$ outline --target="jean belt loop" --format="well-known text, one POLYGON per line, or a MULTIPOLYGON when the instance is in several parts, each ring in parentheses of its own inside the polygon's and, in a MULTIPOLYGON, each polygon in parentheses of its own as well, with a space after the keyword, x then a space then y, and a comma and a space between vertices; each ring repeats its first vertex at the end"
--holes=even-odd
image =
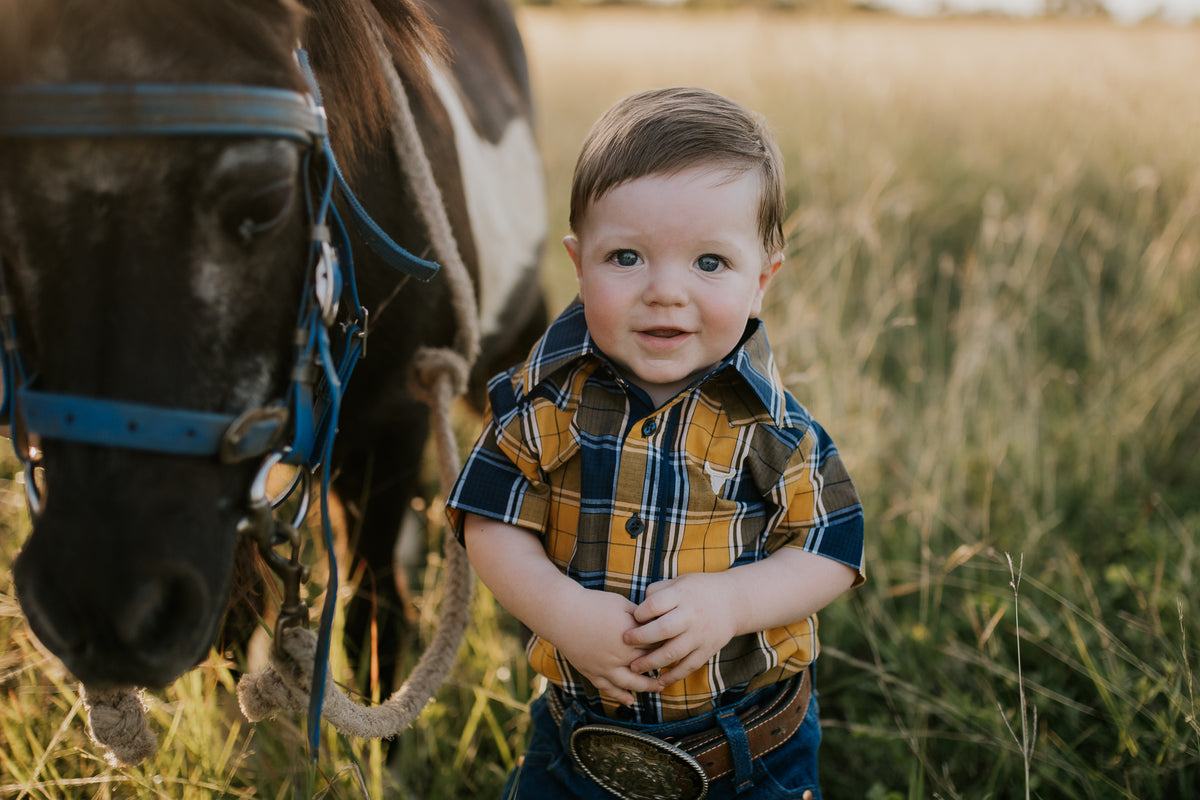
POLYGON ((737 713, 736 709, 731 707, 718 712, 717 720, 728 741, 734 765, 734 782, 736 791, 740 793, 753 785, 753 771, 750 746, 743 724, 737 713))
MULTIPOLYGON (((582 725, 588 723, 581 703, 567 698, 562 698, 565 709, 559 731, 560 739, 564 752, 571 753, 571 738, 574 731, 582 725)), ((553 687, 547 691, 554 691, 553 687)))

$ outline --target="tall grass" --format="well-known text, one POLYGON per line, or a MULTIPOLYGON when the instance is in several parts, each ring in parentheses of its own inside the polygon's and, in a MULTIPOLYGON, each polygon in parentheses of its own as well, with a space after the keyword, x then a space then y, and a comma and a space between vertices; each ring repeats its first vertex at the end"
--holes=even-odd
MULTIPOLYGON (((523 9, 552 201, 552 240, 565 233, 565 201, 574 155, 590 122, 611 102, 633 90, 672 83, 707 84, 765 113, 779 134, 790 171, 789 255, 763 312, 786 379, 837 440, 867 506, 867 583, 824 613, 819 680, 825 733, 822 765, 825 794, 845 798, 1178 798, 1200 786, 1198 701, 1200 466, 1200 134, 1200 42, 1196 29, 1118 28, 1096 23, 901 22, 884 18, 523 9)), ((393 770, 384 768, 379 746, 329 736, 318 764, 309 767, 297 719, 249 727, 230 705, 231 667, 218 656, 147 702, 163 748, 156 762, 132 770, 109 769, 86 739, 74 688, 28 638, 6 583, 0 583, 0 635, 10 643, 0 661, 0 797, 493 797, 525 741, 524 712, 532 690, 514 624, 483 591, 455 673, 414 729, 397 739, 393 770)), ((559 307, 575 292, 569 264, 551 244, 545 284, 559 307)), ((26 531, 15 486, 3 492, 5 559, 26 531)), ((426 621, 438 602, 436 557, 424 574, 426 621)), ((423 511, 432 538, 441 536, 437 498, 423 511)))

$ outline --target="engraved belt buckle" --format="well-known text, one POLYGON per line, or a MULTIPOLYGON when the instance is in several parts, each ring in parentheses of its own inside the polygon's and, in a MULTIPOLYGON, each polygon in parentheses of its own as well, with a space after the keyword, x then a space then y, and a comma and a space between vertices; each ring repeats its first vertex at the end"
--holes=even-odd
POLYGON ((571 751, 576 761, 586 774, 606 789, 624 800, 703 800, 707 793, 708 777, 694 757, 674 745, 643 733, 605 725, 586 725, 575 730, 571 737, 571 751))

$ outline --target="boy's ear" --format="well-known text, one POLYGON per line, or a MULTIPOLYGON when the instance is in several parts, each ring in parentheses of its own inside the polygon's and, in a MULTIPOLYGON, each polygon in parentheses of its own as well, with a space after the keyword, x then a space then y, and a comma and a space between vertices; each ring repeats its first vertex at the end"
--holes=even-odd
POLYGON ((750 317, 757 317, 761 310, 762 301, 768 286, 781 267, 784 260, 784 254, 780 251, 769 256, 759 277, 758 289, 751 310, 750 317))
POLYGON ((581 251, 578 239, 572 233, 563 238, 562 242, 570 257, 575 267, 577 280, 581 280, 581 251))

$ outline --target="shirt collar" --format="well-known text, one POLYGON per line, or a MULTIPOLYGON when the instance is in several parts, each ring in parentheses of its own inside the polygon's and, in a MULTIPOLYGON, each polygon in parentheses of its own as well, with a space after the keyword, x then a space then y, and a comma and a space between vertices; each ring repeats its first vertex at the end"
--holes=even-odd
POLYGON ((602 354, 595 346, 588 332, 582 303, 577 298, 551 324, 534 346, 524 363, 513 376, 514 388, 528 396, 540 384, 562 368, 590 355, 603 359, 602 354))
MULTIPOLYGON (((590 357, 608 366, 610 362, 595 345, 588 332, 582 303, 576 299, 548 328, 532 349, 524 364, 511 373, 513 390, 528 397, 541 384, 562 370, 590 357)), ((741 383, 750 389, 761 408, 777 426, 787 426, 791 420, 786 392, 780 382, 771 349, 761 319, 751 319, 741 343, 704 381, 727 372, 740 377, 741 383)))

